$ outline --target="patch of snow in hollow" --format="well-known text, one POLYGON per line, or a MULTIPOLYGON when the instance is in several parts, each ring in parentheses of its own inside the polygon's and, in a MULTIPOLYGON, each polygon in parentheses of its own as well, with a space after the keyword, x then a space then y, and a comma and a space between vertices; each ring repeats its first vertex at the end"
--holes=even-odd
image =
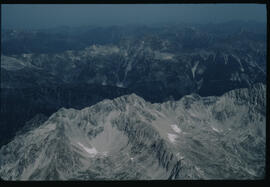
POLYGON ((172 55, 163 54, 162 57, 162 59, 166 60, 170 60, 174 58, 173 57, 172 55))
POLYGON ((172 60, 174 57, 174 55, 170 53, 165 53, 157 51, 154 51, 154 58, 160 60, 172 60))
POLYGON ((125 70, 125 76, 124 81, 126 77, 128 72, 132 69, 132 61, 130 60, 127 65, 126 69, 125 70))
POLYGON ((131 71, 132 67, 132 62, 133 64, 132 60, 130 60, 127 65, 127 67, 126 67, 124 76, 123 81, 125 81, 127 76, 128 72, 131 71))
POLYGON ((103 80, 102 85, 102 86, 106 86, 107 84, 105 80, 103 80))
POLYGON ((198 172, 202 172, 202 171, 199 167, 195 166, 195 168, 198 172))
POLYGON ((176 124, 172 124, 174 125, 171 125, 171 128, 177 133, 181 133, 182 131, 176 124))
POLYGON ((98 152, 95 147, 91 148, 89 148, 85 146, 79 142, 78 143, 79 147, 80 146, 88 153, 92 156, 96 156, 94 155, 98 154, 98 152))
POLYGON ((179 160, 183 160, 184 158, 184 156, 181 156, 180 153, 177 153, 176 156, 178 159, 179 160))
POLYGON ((124 88, 124 87, 123 83, 118 83, 117 82, 116 87, 124 88))
POLYGON ((178 136, 174 134, 168 133, 168 139, 169 139, 171 143, 175 143, 176 141, 176 139, 178 136))
POLYGON ((215 128, 216 127, 211 127, 214 131, 219 132, 221 131, 215 128))
POLYGON ((122 55, 125 57, 129 56, 128 55, 127 51, 126 50, 122 52, 122 55))
POLYGON ((24 69, 22 68, 26 67, 26 64, 23 62, 13 57, 10 57, 2 55, 1 58, 1 68, 3 68, 10 71, 24 69))
POLYGON ((254 176, 256 176, 256 172, 252 169, 246 169, 246 171, 250 174, 254 176))
POLYGON ((199 61, 197 61, 193 67, 191 69, 193 77, 194 79, 195 75, 195 72, 199 63, 199 61))
POLYGON ((224 55, 224 61, 226 65, 228 62, 228 56, 226 55, 224 55))
POLYGON ((114 53, 119 53, 120 51, 120 49, 116 46, 107 46, 95 45, 95 44, 91 46, 85 49, 90 52, 91 55, 110 55, 114 53))

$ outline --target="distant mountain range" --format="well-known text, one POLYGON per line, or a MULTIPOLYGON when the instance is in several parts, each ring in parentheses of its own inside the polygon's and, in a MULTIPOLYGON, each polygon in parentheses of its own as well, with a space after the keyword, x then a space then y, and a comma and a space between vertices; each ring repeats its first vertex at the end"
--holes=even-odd
POLYGON ((0 115, 1 123, 0 131, 4 134, 0 139, 0 145, 6 144, 25 123, 37 114, 50 115, 62 107, 80 109, 94 104, 105 99, 112 99, 122 95, 134 93, 150 102, 162 102, 170 100, 177 100, 188 94, 196 93, 202 96, 219 96, 226 92, 234 89, 247 87, 259 82, 266 83, 266 34, 263 29, 263 25, 257 23, 229 22, 224 24, 190 25, 136 26, 123 27, 117 26, 103 27, 62 28, 51 30, 30 31, 4 30, 2 34, 1 77, 1 111, 0 115), (258 29, 253 29, 255 24, 258 29))
POLYGON ((43 30, 2 30, 1 76, 0 149, 0 177, 5 180, 125 180, 136 179, 140 180, 163 179, 263 179, 265 174, 266 80, 266 24, 236 21, 219 24, 175 24, 143 26, 139 25, 100 27, 91 26, 74 28, 66 27, 43 30))

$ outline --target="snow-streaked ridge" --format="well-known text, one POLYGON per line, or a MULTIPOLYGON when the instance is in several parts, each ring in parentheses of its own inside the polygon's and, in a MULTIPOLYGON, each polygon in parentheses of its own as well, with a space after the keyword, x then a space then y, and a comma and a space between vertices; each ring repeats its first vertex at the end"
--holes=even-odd
POLYGON ((263 177, 265 141, 265 117, 263 100, 265 100, 266 88, 262 85, 255 85, 247 89, 239 89, 218 97, 201 97, 194 95, 187 96, 179 100, 153 104, 147 102, 136 94, 122 96, 112 100, 106 100, 81 110, 67 109, 60 109, 41 125, 17 137, 11 142, 0 149, 0 174, 4 179, 19 180, 42 180, 46 179, 55 180, 80 179, 98 179, 103 176, 109 179, 119 179, 119 173, 123 173, 125 179, 167 179, 172 176, 176 179, 222 179, 226 176, 231 179, 251 179, 263 177), (250 156, 242 158, 241 150, 250 156), (248 165, 255 160, 259 163, 255 165, 248 165), (209 167, 209 164, 215 164, 215 167, 209 167), (251 96, 255 97, 247 102, 251 96), (248 121, 242 119, 253 119, 248 121))

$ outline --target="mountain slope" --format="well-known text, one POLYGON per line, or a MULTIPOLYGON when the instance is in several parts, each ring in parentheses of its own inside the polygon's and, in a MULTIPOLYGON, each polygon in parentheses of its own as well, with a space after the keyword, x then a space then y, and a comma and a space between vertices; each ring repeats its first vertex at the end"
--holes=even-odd
POLYGON ((96 27, 64 28, 34 31, 4 30, 2 34, 1 77, 1 96, 0 131, 3 132, 0 137, 0 147, 9 142, 24 125, 29 120, 39 113, 49 116, 62 107, 80 109, 97 103, 105 99, 112 99, 124 95, 133 93, 152 103, 161 103, 171 99, 178 100, 187 94, 196 93, 202 96, 219 96, 233 89, 244 88, 256 83, 266 83, 266 35, 263 24, 257 24, 232 22, 225 24, 187 24, 165 25, 96 27))
POLYGON ((195 94, 188 95, 177 101, 170 101, 159 104, 152 104, 134 94, 122 96, 112 100, 104 100, 93 106, 79 110, 61 108, 42 124, 24 133, 17 135, 14 140, 0 149, 0 176, 5 180, 101 180, 156 179, 259 179, 264 177, 265 157, 265 133, 266 89, 264 84, 256 84, 251 87, 230 91, 219 97, 201 97, 195 94))

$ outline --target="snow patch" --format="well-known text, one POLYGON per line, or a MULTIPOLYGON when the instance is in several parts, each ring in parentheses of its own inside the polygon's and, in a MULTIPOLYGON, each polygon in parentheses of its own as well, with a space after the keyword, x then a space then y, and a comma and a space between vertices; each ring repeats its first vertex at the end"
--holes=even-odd
POLYGON ((178 136, 174 134, 168 133, 168 139, 169 139, 171 143, 175 143, 176 141, 176 139, 178 136))
POLYGON ((106 86, 107 85, 106 80, 103 80, 102 82, 102 86, 106 86))
POLYGON ((211 127, 212 129, 213 130, 217 132, 219 132, 221 131, 215 128, 216 127, 211 127))
POLYGON ((90 50, 90 54, 93 55, 110 55, 115 53, 119 53, 120 51, 120 49, 116 46, 111 46, 107 45, 109 46, 95 45, 93 45, 88 48, 86 49, 89 50, 90 50))
POLYGON ((195 73, 198 65, 199 63, 199 61, 197 61, 193 67, 191 69, 193 77, 194 78, 195 77, 195 73))
POLYGON ((171 128, 177 133, 181 133, 182 131, 176 124, 172 124, 174 125, 171 125, 171 128))
POLYGON ((124 88, 124 87, 123 83, 118 83, 117 82, 116 87, 124 88))
POLYGON ((170 53, 167 53, 156 51, 154 53, 154 58, 158 60, 173 60, 174 56, 174 55, 170 53))
POLYGON ((26 63, 15 58, 2 55, 1 58, 1 68, 3 68, 9 71, 14 71, 22 69, 27 66, 26 63))
POLYGON ((202 168, 200 168, 196 166, 195 165, 195 169, 199 172, 204 172, 200 169, 202 168))
POLYGON ((96 156, 94 155, 98 154, 98 152, 95 147, 91 148, 89 148, 85 146, 79 142, 78 141, 78 145, 82 147, 86 152, 92 156, 96 156))
POLYGON ((132 70, 132 62, 133 64, 132 60, 130 60, 127 65, 126 70, 125 68, 125 73, 123 81, 125 81, 127 76, 128 72, 132 70))
POLYGON ((177 153, 176 156, 178 160, 183 160, 184 158, 184 156, 181 156, 180 153, 177 153))
POLYGON ((248 169, 247 167, 246 171, 250 174, 254 176, 256 176, 256 172, 252 169, 248 169))
POLYGON ((225 64, 228 64, 228 55, 224 55, 224 60, 225 64))

